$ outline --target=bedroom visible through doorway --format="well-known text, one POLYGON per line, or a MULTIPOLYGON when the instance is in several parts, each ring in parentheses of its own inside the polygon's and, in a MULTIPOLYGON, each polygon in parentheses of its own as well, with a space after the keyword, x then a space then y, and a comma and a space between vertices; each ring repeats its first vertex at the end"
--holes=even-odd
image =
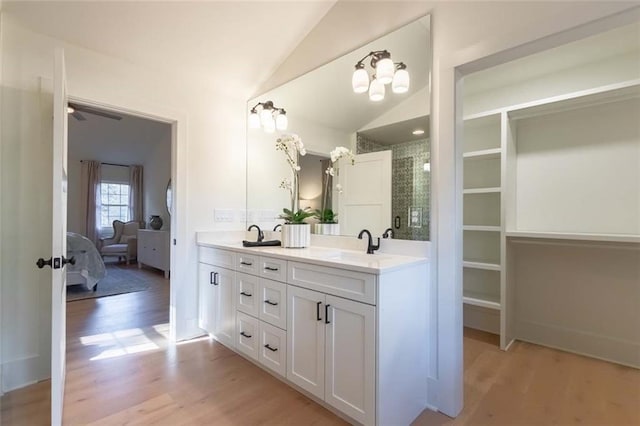
POLYGON ((67 270, 67 373, 72 374, 71 365, 165 347, 169 337, 169 320, 171 215, 166 193, 171 190, 172 124, 73 102, 69 102, 68 114, 68 256, 74 256, 77 262, 67 270))

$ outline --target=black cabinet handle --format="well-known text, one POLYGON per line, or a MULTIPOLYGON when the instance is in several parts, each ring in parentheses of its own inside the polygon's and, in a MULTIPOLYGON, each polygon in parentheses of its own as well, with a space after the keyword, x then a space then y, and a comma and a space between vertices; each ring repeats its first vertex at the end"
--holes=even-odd
POLYGON ((248 266, 252 266, 252 263, 250 262, 241 261, 240 264, 243 265, 248 266))
POLYGON ((211 271, 213 272, 210 272, 210 284, 215 284, 215 272, 211 271))
POLYGON ((269 300, 265 300, 264 303, 266 303, 272 306, 277 306, 278 304, 277 302, 273 302, 269 300))
POLYGON ((252 294, 247 293, 243 291, 240 294, 243 296, 252 297, 252 294))
POLYGON ((275 352, 279 350, 276 348, 271 348, 269 344, 265 344, 264 347, 269 350, 273 352, 275 352))
POLYGON ((248 334, 246 334, 243 330, 240 334, 244 337, 246 338, 250 338, 253 336, 248 334))
POLYGON ((329 307, 332 305, 328 304, 326 305, 325 306, 325 324, 330 324, 329 317, 329 311, 328 313, 329 307))
POLYGON ((321 321, 322 319, 320 315, 320 307, 322 303, 320 300, 318 303, 317 301, 317 321, 321 321))
POLYGON ((267 266, 265 266, 264 269, 270 271, 278 271, 279 269, 280 268, 275 268, 267 266))

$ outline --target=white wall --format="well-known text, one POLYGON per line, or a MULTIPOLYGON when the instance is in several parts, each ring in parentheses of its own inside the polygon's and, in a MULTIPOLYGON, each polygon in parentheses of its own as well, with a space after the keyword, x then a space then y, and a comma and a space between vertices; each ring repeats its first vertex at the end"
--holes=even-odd
POLYGON ((38 270, 32 265, 39 256, 48 257, 51 231, 50 217, 51 199, 46 183, 51 171, 51 153, 48 135, 39 135, 39 75, 51 79, 53 66, 53 51, 56 46, 65 47, 69 96, 132 111, 142 111, 156 117, 178 120, 176 131, 180 144, 172 161, 173 173, 178 176, 176 195, 177 215, 173 217, 172 230, 178 243, 173 253, 171 312, 177 339, 184 339, 201 333, 197 326, 197 293, 195 229, 241 229, 242 223, 213 223, 213 207, 243 208, 245 203, 245 118, 246 94, 236 98, 210 92, 185 79, 165 77, 160 69, 148 70, 29 31, 5 15, 2 28, 3 67, 2 72, 2 230, 1 252, 2 256, 2 341, 4 372, 9 368, 25 372, 22 383, 46 377, 49 363, 42 361, 50 349, 43 344, 49 324, 47 315, 38 316, 51 301, 41 289, 48 288, 49 272, 38 270), (185 165, 182 176, 175 168, 178 160, 185 165))
MULTIPOLYGON (((461 118, 461 85, 459 81, 462 72, 472 72, 581 37, 610 25, 583 27, 562 36, 532 42, 635 6, 635 3, 593 2, 525 2, 375 2, 363 7, 361 2, 338 2, 258 92, 263 92, 316 67, 425 13, 432 13, 433 64, 432 93, 432 158, 433 212, 434 280, 436 300, 429 313, 438 327, 437 342, 433 339, 430 346, 437 347, 437 354, 430 359, 431 372, 435 385, 430 387, 430 402, 446 414, 456 416, 462 408, 463 399, 462 316, 462 148, 455 122, 461 118)), ((628 14, 619 20, 628 19, 628 14)))

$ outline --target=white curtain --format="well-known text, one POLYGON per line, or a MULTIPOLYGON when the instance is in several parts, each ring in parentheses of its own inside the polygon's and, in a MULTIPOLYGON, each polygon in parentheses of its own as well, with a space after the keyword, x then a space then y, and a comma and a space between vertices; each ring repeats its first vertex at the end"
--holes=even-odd
POLYGON ((142 227, 143 223, 143 166, 138 165, 129 166, 129 184, 130 188, 129 193, 129 214, 130 220, 139 222, 142 227))
POLYGON ((97 246, 100 238, 100 225, 101 195, 100 189, 101 179, 101 162, 90 160, 82 162, 81 175, 81 182, 83 190, 83 194, 86 194, 86 198, 83 202, 83 206, 85 210, 85 228, 86 237, 90 240, 97 246))

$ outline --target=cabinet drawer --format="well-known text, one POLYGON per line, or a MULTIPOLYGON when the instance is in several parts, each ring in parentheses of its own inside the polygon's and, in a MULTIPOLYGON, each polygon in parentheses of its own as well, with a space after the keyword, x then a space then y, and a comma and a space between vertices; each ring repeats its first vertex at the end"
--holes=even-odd
POLYGON ((247 315, 241 312, 237 312, 236 330, 237 334, 236 339, 236 349, 237 349, 246 355, 258 361, 259 359, 259 343, 260 339, 259 332, 259 319, 247 315))
POLYGON ((260 265, 260 260, 259 256, 250 254, 236 253, 236 270, 239 271, 255 275, 259 275, 260 265))
POLYGON ((288 283, 298 286, 374 305, 376 304, 376 276, 371 274, 309 264, 296 262, 288 262, 288 283))
POLYGON ((237 309, 247 314, 255 317, 259 317, 259 308, 261 300, 261 297, 259 289, 259 278, 256 276, 238 272, 236 275, 236 283, 235 287, 237 304, 237 309))
POLYGON ((260 276, 277 281, 286 282, 287 274, 287 261, 282 259, 272 258, 261 256, 260 259, 260 276))
POLYGON ((271 280, 260 278, 259 319, 282 329, 286 329, 286 320, 287 316, 286 303, 286 284, 271 280))
POLYGON ((259 359, 260 363, 269 368, 284 378, 286 373, 286 332, 278 328, 260 321, 260 338, 259 359))
POLYGON ((235 269, 235 253, 231 251, 208 247, 199 247, 199 262, 205 263, 213 265, 235 269))

